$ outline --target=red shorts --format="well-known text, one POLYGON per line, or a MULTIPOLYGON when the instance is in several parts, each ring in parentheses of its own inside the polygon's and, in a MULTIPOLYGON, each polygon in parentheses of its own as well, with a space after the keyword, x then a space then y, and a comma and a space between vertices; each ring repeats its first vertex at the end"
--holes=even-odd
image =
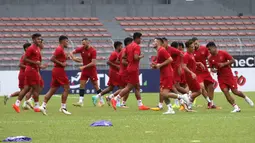
POLYGON ((69 85, 69 81, 65 71, 64 68, 58 67, 54 67, 52 71, 52 76, 51 87, 59 87, 65 85, 69 85))
POLYGON ((83 69, 80 80, 85 80, 86 82, 89 78, 91 81, 97 81, 98 79, 97 75, 97 71, 96 70, 94 71, 95 70, 88 71, 84 71, 83 69))
POLYGON ((173 78, 174 82, 175 83, 180 83, 181 81, 181 75, 178 74, 178 68, 173 68, 173 74, 174 80, 173 78))
POLYGON ((109 80, 107 85, 110 86, 119 86, 119 82, 120 78, 118 73, 116 72, 109 72, 109 80))
POLYGON ((40 76, 37 69, 27 66, 25 72, 25 81, 24 85, 30 86, 35 85, 40 85, 40 76))
POLYGON ((182 84, 186 84, 186 81, 184 71, 181 75, 181 79, 180 83, 182 84))
POLYGON ((226 88, 233 90, 234 89, 238 89, 237 83, 234 77, 232 79, 231 77, 229 78, 222 79, 218 78, 219 84, 219 85, 221 89, 222 90, 226 88))
POLYGON ((200 85, 197 80, 198 79, 193 79, 191 75, 185 74, 185 78, 188 85, 189 89, 193 92, 199 91, 201 89, 200 85))
POLYGON ((174 82, 172 77, 171 76, 169 77, 164 77, 160 78, 160 89, 167 89, 171 90, 173 86, 174 82))
POLYGON ((25 88, 24 87, 25 82, 24 84, 25 81, 25 73, 19 73, 18 77, 19 83, 19 88, 21 89, 25 88))
POLYGON ((44 81, 41 75, 40 76, 40 87, 44 87, 44 81))
POLYGON ((127 83, 134 85, 139 84, 139 71, 138 70, 136 71, 129 71, 127 72, 127 76, 128 80, 127 78, 127 83))
POLYGON ((215 81, 214 80, 209 72, 204 72, 202 73, 196 73, 198 82, 200 83, 209 84, 214 84, 215 81))
POLYGON ((128 78, 127 74, 121 74, 123 75, 119 75, 119 80, 120 78, 119 85, 121 87, 125 87, 127 84, 128 78))

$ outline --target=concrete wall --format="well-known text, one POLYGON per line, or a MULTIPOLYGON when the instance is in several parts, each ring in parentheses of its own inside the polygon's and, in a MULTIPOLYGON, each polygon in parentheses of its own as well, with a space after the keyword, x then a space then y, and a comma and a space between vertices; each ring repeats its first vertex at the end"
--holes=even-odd
POLYGON ((188 16, 186 15, 195 16, 199 16, 206 15, 204 16, 215 15, 235 15, 238 13, 233 10, 223 7, 223 5, 215 2, 214 0, 196 0, 193 2, 187 2, 184 0, 171 0, 171 4, 153 4, 156 3, 162 3, 166 0, 157 1, 151 0, 117 0, 113 1, 109 0, 94 0, 92 1, 88 0, 84 0, 84 4, 79 4, 80 0, 33 0, 15 0, 17 1, 9 0, 1 0, 0 7, 0 16, 15 17, 15 16, 32 17, 37 17, 41 16, 44 17, 50 16, 54 17, 58 16, 61 17, 70 16, 83 17, 94 16, 98 17, 102 19, 110 19, 116 16, 188 16), (108 4, 110 3, 116 3, 114 4, 108 4))

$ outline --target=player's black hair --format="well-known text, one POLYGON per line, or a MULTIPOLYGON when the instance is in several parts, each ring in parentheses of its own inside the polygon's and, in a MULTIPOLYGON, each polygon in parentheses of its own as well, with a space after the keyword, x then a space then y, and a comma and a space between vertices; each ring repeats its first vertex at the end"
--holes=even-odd
POLYGON ((25 43, 23 46, 23 48, 24 50, 31 46, 31 43, 25 43))
POLYGON ((133 38, 134 40, 138 38, 141 38, 142 34, 143 33, 137 32, 136 31, 133 35, 133 38))
POLYGON ((195 42, 196 41, 199 39, 197 37, 193 37, 191 40, 195 42))
POLYGON ((171 43, 171 47, 178 48, 179 45, 178 42, 174 41, 171 43))
POLYGON ((162 45, 164 42, 162 38, 154 38, 157 40, 161 42, 162 45))
POLYGON ((116 50, 118 46, 119 47, 121 44, 122 46, 122 42, 118 41, 115 41, 114 43, 114 47, 116 50))
POLYGON ((69 39, 67 38, 69 37, 62 35, 59 37, 59 42, 61 42, 63 40, 69 39))
POLYGON ((133 40, 131 37, 128 37, 124 39, 124 45, 126 46, 130 44, 133 40))
POLYGON ((208 48, 211 47, 217 47, 215 43, 214 42, 211 42, 207 43, 206 47, 208 48))
POLYGON ((89 39, 87 38, 83 38, 82 41, 87 40, 89 39))
POLYGON ((184 48, 184 44, 182 42, 178 42, 178 46, 182 46, 180 47, 184 48))
POLYGON ((40 33, 36 33, 32 35, 32 39, 34 39, 38 37, 41 37, 41 34, 40 33))
POLYGON ((195 42, 191 39, 185 42, 186 49, 187 48, 189 48, 192 43, 193 43, 195 42))
POLYGON ((167 41, 169 40, 165 37, 163 37, 162 39, 163 41, 167 41))

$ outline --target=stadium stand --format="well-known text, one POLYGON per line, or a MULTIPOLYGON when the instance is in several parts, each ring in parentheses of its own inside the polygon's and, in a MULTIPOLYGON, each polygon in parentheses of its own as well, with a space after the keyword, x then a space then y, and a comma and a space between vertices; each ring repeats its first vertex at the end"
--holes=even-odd
MULTIPOLYGON (((23 52, 22 46, 25 42, 30 41, 32 33, 41 33, 43 38, 45 41, 45 47, 43 51, 44 61, 49 62, 51 66, 53 65, 49 60, 55 47, 57 46, 58 42, 56 39, 61 35, 67 35, 71 40, 70 51, 76 47, 81 44, 81 39, 85 37, 89 38, 91 40, 93 47, 94 45, 98 52, 98 66, 105 67, 106 63, 105 60, 107 59, 105 54, 108 53, 108 54, 113 50, 112 46, 112 42, 110 39, 111 36, 103 26, 102 22, 99 22, 98 18, 92 17, 54 17, 0 17, 0 36, 1 40, 0 51, 0 57, 7 57, 5 58, 0 58, 1 60, 0 66, 5 69, 16 68, 18 64, 19 58, 23 52)), ((74 66, 80 65, 75 63, 74 66)))
POLYGON ((233 54, 238 55, 243 47, 241 54, 254 54, 252 49, 255 45, 255 41, 249 38, 255 37, 255 16, 200 16, 181 16, 179 17, 115 17, 116 21, 117 20, 124 30, 132 35, 133 32, 138 31, 142 32, 144 36, 149 38, 154 37, 168 37, 172 40, 182 41, 183 42, 187 39, 191 37, 197 37, 201 40, 202 44, 204 44, 209 41, 216 41, 220 48, 227 50, 233 54))

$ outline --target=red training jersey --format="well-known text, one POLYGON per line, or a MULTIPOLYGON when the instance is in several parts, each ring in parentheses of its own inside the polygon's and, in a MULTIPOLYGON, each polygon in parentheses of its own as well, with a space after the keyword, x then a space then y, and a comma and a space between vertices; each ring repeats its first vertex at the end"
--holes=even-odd
MULTIPOLYGON (((24 60, 24 55, 22 55, 20 59, 20 64, 26 65, 25 61, 24 60)), ((20 68, 20 72, 18 73, 23 74, 25 72, 25 68, 21 67, 20 68)))
MULTIPOLYGON (((118 61, 117 63, 118 59, 119 53, 115 51, 113 51, 110 56, 108 60, 113 63, 117 65, 119 65, 118 61)), ((113 66, 110 66, 109 72, 116 72, 116 74, 119 70, 119 69, 113 66)))
POLYGON ((186 66, 188 67, 188 69, 195 73, 196 69, 196 62, 193 54, 188 52, 187 51, 184 55, 183 59, 183 63, 187 65, 186 66))
POLYGON ((217 69, 218 79, 228 79, 230 76, 232 79, 233 75, 230 65, 222 67, 223 68, 219 68, 218 64, 220 63, 224 63, 228 61, 233 59, 233 57, 228 53, 226 51, 218 50, 218 53, 215 55, 210 55, 209 59, 209 63, 210 67, 215 68, 217 69))
POLYGON ((196 69, 196 73, 199 73, 208 72, 208 67, 207 69, 206 61, 209 55, 209 52, 207 48, 203 46, 201 46, 196 50, 195 50, 193 54, 195 58, 196 62, 200 62, 204 65, 205 69, 205 70, 200 66, 199 65, 196 69))
MULTIPOLYGON (((96 59, 96 51, 93 47, 89 47, 88 49, 83 47, 83 46, 78 48, 76 49, 75 49, 74 53, 80 53, 83 61, 83 65, 86 65, 92 62, 92 59, 96 59)), ((90 71, 91 70, 96 70, 96 66, 92 66, 88 68, 84 68, 84 70, 90 71)))
MULTIPOLYGON (((34 44, 32 44, 26 51, 25 56, 30 60, 35 61, 33 62, 41 61, 41 57, 40 48, 38 47, 34 44)), ((25 64, 29 67, 35 68, 37 71, 39 68, 39 66, 34 64, 29 63, 25 64)))
POLYGON ((127 46, 126 49, 127 58, 128 64, 127 70, 130 71, 138 71, 139 69, 139 60, 135 60, 134 57, 134 55, 140 55, 141 53, 140 47, 137 43, 133 42, 127 46))
MULTIPOLYGON (((161 64, 162 63, 168 59, 170 58, 170 54, 168 53, 164 47, 160 47, 157 51, 158 52, 157 55, 157 63, 161 64)), ((171 65, 170 63, 160 68, 160 78, 171 77, 172 75, 173 70, 172 69, 171 65)))
POLYGON ((126 51, 126 48, 123 48, 120 53, 119 52, 118 58, 120 62, 120 68, 119 73, 120 75, 124 75, 126 73, 127 67, 127 65, 126 67, 123 63, 122 65, 122 59, 123 53, 127 52, 126 51))
POLYGON ((179 50, 170 46, 167 48, 167 51, 173 59, 173 62, 171 64, 173 68, 178 68, 180 66, 181 62, 181 58, 182 52, 179 50))
MULTIPOLYGON (((55 49, 55 50, 53 54, 56 58, 56 60, 57 60, 64 63, 64 61, 65 63, 67 59, 66 56, 65 52, 63 47, 59 46, 55 49)), ((54 63, 54 67, 60 67, 64 68, 64 67, 56 63, 54 63)))

